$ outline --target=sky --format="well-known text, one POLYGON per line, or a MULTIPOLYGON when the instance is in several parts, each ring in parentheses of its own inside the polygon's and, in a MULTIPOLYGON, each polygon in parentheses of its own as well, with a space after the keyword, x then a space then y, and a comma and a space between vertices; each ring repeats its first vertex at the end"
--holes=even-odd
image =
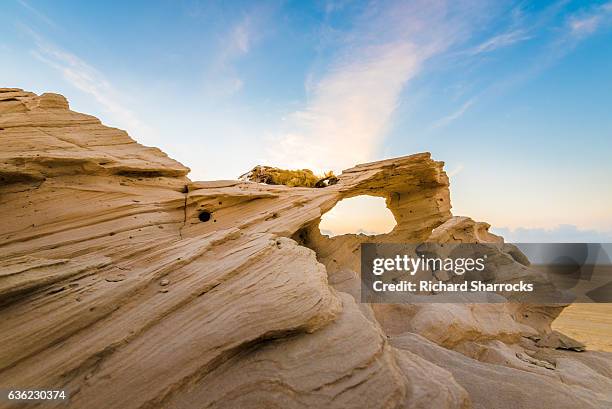
MULTIPOLYGON (((338 172, 363 162, 427 151, 443 162, 450 177, 453 213, 484 221, 510 241, 612 242, 612 1, 361 1, 134 1, 1 0, 0 5, 0 86, 18 87, 37 92, 58 92, 68 97, 72 109, 97 116, 106 124, 124 129, 141 144, 158 147, 191 169, 191 180, 233 179, 258 164, 338 172)), ((353 214, 373 213, 374 205, 365 202, 352 206, 353 214)))

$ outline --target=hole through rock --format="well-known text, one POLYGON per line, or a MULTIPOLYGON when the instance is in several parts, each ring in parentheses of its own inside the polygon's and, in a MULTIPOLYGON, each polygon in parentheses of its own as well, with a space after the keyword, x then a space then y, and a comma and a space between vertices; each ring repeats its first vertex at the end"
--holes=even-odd
POLYGON ((372 235, 385 234, 391 232, 396 225, 396 221, 392 213, 387 207, 384 198, 364 195, 344 199, 339 202, 328 212, 323 215, 320 222, 319 227, 321 234, 332 237, 345 234, 361 234, 372 235))
POLYGON ((198 217, 201 222, 206 222, 210 220, 212 215, 211 212, 205 211, 201 211, 203 212, 200 212, 198 217))

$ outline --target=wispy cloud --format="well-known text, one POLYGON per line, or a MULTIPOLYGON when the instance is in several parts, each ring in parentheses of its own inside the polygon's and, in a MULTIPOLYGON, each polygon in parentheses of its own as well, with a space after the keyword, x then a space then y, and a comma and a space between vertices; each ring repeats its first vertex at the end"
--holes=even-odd
POLYGON ((391 126, 393 115, 405 85, 420 72, 426 60, 446 49, 450 44, 463 36, 464 21, 450 16, 448 4, 441 2, 429 3, 415 2, 408 4, 399 2, 382 10, 375 8, 368 10, 354 30, 346 34, 341 40, 341 46, 328 69, 316 79, 309 79, 307 101, 305 107, 289 115, 286 120, 287 131, 273 141, 274 150, 269 153, 275 164, 290 167, 308 167, 320 171, 332 169, 338 170, 373 159, 385 135, 391 126))
POLYGON ((599 28, 605 24, 610 24, 612 17, 612 1, 577 13, 568 19, 568 25, 571 36, 581 38, 595 33, 599 28))
POLYGON ((462 172, 465 168, 464 164, 463 163, 459 163, 457 166, 448 172, 447 173, 448 177, 453 177, 457 175, 462 172))
POLYGON ((432 124, 431 128, 438 128, 443 127, 448 125, 452 122, 458 119, 466 113, 475 102, 477 98, 471 98, 463 103, 458 109, 446 116, 439 119, 432 124))
POLYGON ((207 89, 217 96, 230 96, 240 91, 244 85, 244 81, 241 77, 235 64, 241 59, 248 55, 254 45, 262 38, 264 30, 263 27, 264 21, 268 20, 271 9, 267 7, 259 7, 251 10, 243 15, 238 21, 231 25, 226 34, 222 37, 221 46, 216 58, 211 67, 212 71, 211 74, 215 79, 214 83, 207 84, 207 89))
POLYGON ((117 126, 128 130, 132 135, 150 133, 151 129, 138 119, 134 113, 120 102, 126 100, 99 71, 74 54, 65 50, 45 39, 29 28, 22 28, 31 35, 34 40, 35 48, 30 52, 34 57, 45 64, 61 73, 64 80, 77 89, 92 96, 111 116, 117 126))
POLYGON ((591 16, 571 19, 569 23, 572 35, 581 36, 591 34, 595 32, 601 20, 601 16, 597 15, 593 15, 591 16))
POLYGON ((568 2, 564 1, 559 1, 545 8, 543 12, 532 16, 527 23, 519 12, 514 24, 518 27, 527 27, 526 32, 533 33, 541 40, 541 51, 531 61, 527 61, 522 68, 505 77, 498 78, 487 88, 479 93, 479 98, 484 99, 505 92, 509 89, 520 85, 540 75, 569 54, 583 41, 603 28, 612 24, 612 1, 602 4, 585 7, 566 15, 568 2))
POLYGON ((531 36, 521 29, 517 29, 494 36, 475 47, 469 53, 473 55, 491 52, 501 48, 507 47, 532 38, 531 36))
POLYGON ((243 85, 243 81, 239 76, 233 65, 236 60, 248 54, 252 43, 254 34, 253 29, 253 18, 247 15, 239 22, 231 28, 228 34, 224 39, 224 46, 219 56, 215 69, 217 73, 221 78, 220 81, 225 94, 230 95, 239 91, 243 85))
POLYGON ((494 35, 468 50, 466 54, 473 56, 492 52, 504 48, 509 47, 527 40, 534 38, 534 33, 536 28, 532 22, 530 22, 530 18, 526 13, 521 3, 510 11, 509 15, 504 15, 504 19, 497 24, 498 31, 494 35), (498 25, 503 24, 507 22, 508 25, 504 28, 498 25))
POLYGON ((400 43, 381 46, 370 50, 370 58, 343 62, 337 66, 316 84, 310 102, 305 109, 293 113, 289 119, 296 130, 283 136, 280 141, 281 157, 287 165, 295 167, 306 166, 321 170, 327 167, 346 167, 362 161, 368 160, 388 125, 402 87, 418 70, 423 58, 413 46, 407 43, 400 43))
POLYGON ((250 16, 246 16, 241 22, 234 27, 231 33, 228 44, 228 52, 237 55, 244 55, 249 51, 251 43, 252 31, 252 20, 250 16))
POLYGON ((18 0, 19 4, 48 25, 54 28, 58 27, 56 23, 44 14, 37 9, 33 7, 28 3, 24 0, 18 0))
MULTIPOLYGON (((462 117, 473 106, 477 99, 485 99, 486 95, 517 84, 538 74, 552 65, 572 51, 581 41, 606 26, 612 24, 612 0, 607 3, 581 9, 575 12, 562 21, 562 28, 547 45, 547 50, 538 57, 535 62, 508 78, 500 78, 490 87, 480 92, 477 97, 473 97, 467 100, 453 112, 437 120, 431 125, 431 129, 444 127, 462 117)), ((553 6, 529 26, 518 7, 513 13, 512 25, 506 32, 493 36, 465 53, 469 55, 475 56, 519 43, 533 38, 537 29, 541 30, 543 26, 552 24, 550 20, 557 17, 564 7, 562 3, 553 6)))

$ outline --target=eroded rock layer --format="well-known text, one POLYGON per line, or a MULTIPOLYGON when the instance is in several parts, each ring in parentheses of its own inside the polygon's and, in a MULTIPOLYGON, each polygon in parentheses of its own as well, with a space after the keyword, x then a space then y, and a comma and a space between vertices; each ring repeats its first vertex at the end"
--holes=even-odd
POLYGON ((125 132, 102 125, 96 118, 71 111, 65 98, 56 94, 37 94, 4 87, 0 97, 0 388, 69 389, 69 408, 93 408, 601 408, 611 404, 612 374, 610 354, 556 350, 560 338, 549 326, 563 306, 532 306, 517 304, 467 304, 369 305, 359 303, 359 244, 365 241, 398 242, 500 242, 500 256, 519 271, 526 269, 522 260, 487 230, 488 224, 451 216, 449 183, 442 164, 425 153, 357 166, 342 173, 334 185, 319 189, 272 186, 240 181, 191 182, 186 176, 189 170, 159 150, 138 145, 125 132), (391 233, 374 238, 362 235, 322 236, 317 228, 321 216, 342 199, 365 194, 384 197, 398 224, 391 233))

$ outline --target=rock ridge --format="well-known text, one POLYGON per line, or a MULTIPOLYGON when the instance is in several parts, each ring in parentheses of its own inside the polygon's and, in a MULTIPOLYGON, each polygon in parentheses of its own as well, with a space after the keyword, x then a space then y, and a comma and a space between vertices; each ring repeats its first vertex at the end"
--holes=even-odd
POLYGON ((64 96, 48 93, 39 95, 16 88, 0 89, 0 387, 68 388, 71 408, 417 408, 602 408, 612 404, 612 361, 609 353, 555 350, 554 334, 549 325, 564 307, 515 304, 359 304, 358 247, 373 237, 361 235, 322 236, 318 228, 320 217, 342 199, 362 195, 382 196, 398 223, 392 232, 374 237, 378 242, 486 242, 499 244, 499 254, 519 270, 527 268, 500 237, 488 232, 489 224, 451 215, 449 179, 440 163, 424 153, 358 165, 339 174, 337 183, 321 189, 267 185, 242 181, 190 181, 187 176, 189 169, 155 148, 140 145, 119 129, 107 127, 94 117, 71 111, 64 96))

